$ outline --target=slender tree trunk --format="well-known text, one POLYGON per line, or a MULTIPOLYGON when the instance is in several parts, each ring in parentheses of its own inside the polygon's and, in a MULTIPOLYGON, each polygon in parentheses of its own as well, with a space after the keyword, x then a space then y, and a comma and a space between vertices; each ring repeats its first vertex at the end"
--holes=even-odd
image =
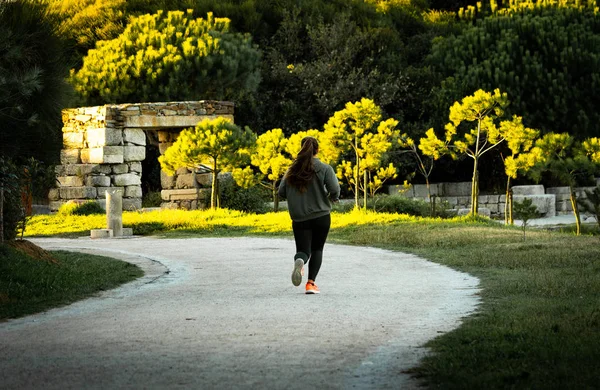
POLYGON ((581 223, 579 209, 577 204, 577 200, 575 191, 573 187, 569 185, 570 191, 570 199, 576 221, 576 235, 580 235, 581 233, 581 223))
POLYGON ((509 200, 510 196, 510 182, 511 180, 510 175, 507 180, 506 190, 505 197, 505 206, 504 210, 505 214, 505 223, 507 226, 510 222, 510 213, 509 211, 512 205, 511 205, 509 200))
POLYGON ((367 207, 367 189, 368 183, 367 172, 365 169, 364 174, 364 179, 363 177, 364 186, 363 190, 364 194, 364 204, 363 206, 366 211, 367 207))
POLYGON ((4 218, 3 214, 4 198, 4 186, 0 186, 0 243, 4 243, 4 218))
POLYGON ((509 192, 509 201, 508 199, 509 205, 509 223, 510 225, 514 225, 514 208, 513 193, 512 188, 509 192))
POLYGON ((359 175, 360 169, 360 160, 358 150, 358 144, 357 137, 355 134, 355 138, 354 142, 355 142, 354 148, 356 155, 356 162, 355 183, 355 209, 359 208, 359 183, 360 179, 359 175))
POLYGON ((478 212, 478 194, 479 190, 478 185, 478 158, 474 158, 474 167, 472 181, 471 207, 471 215, 475 216, 478 212))
POLYGON ((218 175, 217 166, 217 161, 215 158, 213 162, 213 167, 211 189, 211 209, 215 209, 217 206, 217 195, 218 197, 217 190, 218 175))
POLYGON ((279 198, 276 183, 276 181, 274 181, 272 185, 272 193, 274 205, 274 212, 278 212, 279 202, 279 198))
POLYGON ((432 217, 435 217, 436 211, 436 206, 435 201, 432 197, 431 194, 430 183, 427 175, 425 175, 426 184, 427 192, 427 197, 430 204, 430 213, 432 217))

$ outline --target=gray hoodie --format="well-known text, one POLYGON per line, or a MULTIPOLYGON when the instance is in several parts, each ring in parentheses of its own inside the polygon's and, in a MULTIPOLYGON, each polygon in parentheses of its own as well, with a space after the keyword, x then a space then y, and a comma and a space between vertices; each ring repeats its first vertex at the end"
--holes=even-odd
POLYGON ((292 186, 287 186, 285 178, 281 181, 278 192, 281 198, 286 198, 288 203, 288 209, 292 220, 296 222, 300 222, 320 217, 329 214, 331 210, 331 205, 330 201, 337 201, 340 194, 340 187, 336 176, 331 166, 323 163, 318 159, 313 157, 313 164, 315 172, 313 179, 308 185, 306 192, 302 193, 292 186))

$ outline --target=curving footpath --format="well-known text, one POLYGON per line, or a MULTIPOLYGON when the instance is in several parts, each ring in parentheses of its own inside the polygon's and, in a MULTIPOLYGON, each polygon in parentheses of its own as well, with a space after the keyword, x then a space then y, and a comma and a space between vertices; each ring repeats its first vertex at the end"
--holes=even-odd
POLYGON ((0 324, 0 389, 50 389, 82 388, 93 389, 146 388, 242 389, 251 388, 284 389, 355 389, 416 388, 420 384, 403 371, 415 366, 427 350, 421 346, 429 340, 460 325, 461 319, 475 310, 478 303, 478 279, 409 254, 371 248, 327 244, 318 283, 322 293, 318 295, 305 295, 302 287, 294 287, 290 282, 294 240, 255 238, 221 238, 165 239, 137 238, 100 240, 80 239, 32 239, 43 248, 72 250, 109 256, 137 264, 146 271, 143 278, 72 305, 0 324))

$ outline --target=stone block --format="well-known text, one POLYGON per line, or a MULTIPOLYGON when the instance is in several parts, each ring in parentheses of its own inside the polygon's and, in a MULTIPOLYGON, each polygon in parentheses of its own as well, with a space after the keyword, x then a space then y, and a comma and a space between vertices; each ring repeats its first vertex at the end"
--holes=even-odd
POLYGON ((513 186, 512 189, 513 195, 518 195, 520 196, 525 195, 545 195, 545 190, 543 185, 523 185, 519 186, 513 186))
POLYGON ((168 201, 189 200, 194 200, 205 199, 210 198, 210 189, 177 189, 173 190, 161 190, 161 196, 162 200, 168 201))
MULTIPOLYGON (((212 174, 210 173, 206 173, 202 174, 196 174, 195 176, 197 184, 201 187, 206 187, 211 186, 212 182, 212 174)), ((389 186, 392 187, 403 187, 401 186, 389 186)))
POLYGON ((471 197, 469 196, 457 196, 457 199, 458 205, 466 205, 470 206, 471 204, 471 197))
POLYGON ((171 202, 162 202, 160 206, 161 209, 168 209, 172 210, 174 209, 178 209, 178 207, 177 203, 171 202))
POLYGON ((563 213, 572 212, 573 210, 570 201, 558 201, 556 204, 556 210, 563 213))
POLYGON ((59 188, 51 188, 49 191, 48 195, 48 199, 51 201, 56 201, 60 199, 60 197, 59 188))
POLYGON ((191 172, 188 168, 184 167, 183 167, 176 169, 176 175, 183 175, 187 174, 191 172))
POLYGON ((587 193, 586 195, 585 191, 593 192, 594 191, 596 187, 577 187, 579 188, 575 188, 575 192, 578 199, 583 199, 587 198, 587 193))
POLYGON ((124 112, 121 113, 124 115, 124 127, 137 128, 184 128, 195 127, 197 123, 205 119, 214 119, 218 117, 223 117, 233 122, 233 115, 221 115, 183 116, 171 115, 167 116, 145 115, 129 115, 124 112))
POLYGON ((124 197, 127 198, 142 198, 142 187, 140 186, 126 186, 125 189, 124 197))
POLYGON ((480 204, 485 204, 489 203, 489 196, 487 195, 479 195, 478 198, 480 204))
POLYGON ((499 203, 505 203, 506 201, 506 195, 500 195, 499 198, 499 203))
POLYGON ((443 188, 443 192, 444 196, 470 196, 471 192, 471 182, 458 182, 454 183, 444 183, 443 188))
POLYGON ((182 174, 177 176, 176 183, 176 188, 179 189, 191 188, 195 188, 195 178, 193 173, 190 173, 186 174, 182 174))
POLYGON ((160 142, 159 145, 159 152, 162 156, 164 154, 167 149, 171 146, 172 146, 173 143, 169 142, 160 142))
POLYGON ((520 202, 527 198, 532 200, 532 204, 536 206, 539 213, 544 217, 554 217, 556 214, 556 199, 554 195, 550 194, 539 194, 537 195, 513 195, 513 204, 520 202))
POLYGON ((123 195, 124 193, 124 187, 114 187, 110 186, 112 187, 97 187, 97 195, 98 199, 105 199, 106 197, 106 191, 109 190, 113 191, 116 190, 121 191, 123 195))
POLYGON ((499 204, 497 203, 488 203, 485 208, 489 210, 492 215, 496 215, 500 213, 502 211, 503 213, 504 209, 500 210, 499 208, 499 204))
POLYGON ((97 191, 95 187, 81 186, 83 187, 61 187, 59 190, 61 200, 62 199, 92 199, 97 197, 97 191))
POLYGON ((97 175, 93 175, 86 177, 85 183, 86 186, 99 187, 109 187, 111 183, 111 180, 109 176, 97 175))
POLYGON ((61 206, 67 203, 66 201, 50 201, 49 203, 49 207, 51 212, 55 212, 59 210, 61 206))
POLYGON ((115 174, 121 174, 128 173, 129 171, 129 165, 124 163, 120 164, 118 164, 112 165, 112 173, 115 174))
POLYGON ((158 141, 162 143, 171 141, 170 140, 170 133, 169 131, 159 130, 158 133, 158 141))
POLYGON ((138 128, 125 128, 123 131, 123 136, 124 142, 140 146, 146 146, 146 136, 143 130, 138 128))
POLYGON ((144 161, 146 154, 146 149, 144 146, 126 145, 123 151, 123 159, 125 162, 138 161, 144 161))
POLYGON ((123 146, 105 146, 101 147, 86 149, 82 149, 82 153, 81 158, 83 163, 108 164, 118 164, 123 163, 123 146))
POLYGON ((563 195, 565 194, 569 195, 570 193, 570 189, 568 186, 564 186, 562 187, 551 187, 546 189, 546 194, 554 194, 558 195, 559 194, 563 195))
POLYGON ((83 148, 84 144, 84 134, 80 132, 64 132, 63 135, 63 145, 65 149, 68 149, 83 148))
POLYGON ((122 236, 133 236, 133 228, 122 228, 122 236))
POLYGON ((133 211, 138 210, 142 208, 142 199, 140 198, 123 198, 122 202, 123 206, 123 211, 133 211))
POLYGON ((413 184, 412 187, 414 192, 412 196, 413 197, 427 199, 428 197, 428 193, 427 186, 424 184, 413 184))
POLYGON ((142 166, 141 162, 130 162, 128 163, 129 167, 129 171, 131 172, 142 173, 142 166))
POLYGON ((80 114, 75 116, 75 120, 82 123, 86 123, 88 122, 92 119, 92 115, 80 114))
POLYGON ((72 164, 77 164, 81 163, 80 156, 80 149, 62 149, 60 153, 60 158, 61 164, 65 165, 72 164))
POLYGON ((441 197, 442 201, 446 201, 452 207, 454 207, 458 205, 458 197, 441 197))
POLYGON ((123 141, 123 134, 120 129, 108 128, 96 128, 94 129, 88 129, 86 132, 86 137, 87 143, 90 148, 106 146, 115 146, 122 145, 123 141))
POLYGON ((113 179, 113 184, 116 186, 128 186, 141 185, 141 178, 139 175, 132 173, 126 173, 128 174, 123 174, 115 175, 113 179))
POLYGON ((161 171, 160 175, 161 181, 161 185, 162 189, 171 189, 175 187, 175 185, 176 181, 175 176, 171 176, 166 173, 162 170, 161 171))
POLYGON ((556 194, 555 197, 557 202, 562 201, 566 201, 570 202, 570 194, 556 194))
POLYGON ((61 176, 57 177, 57 179, 60 184, 61 187, 80 187, 84 186, 84 182, 83 177, 77 176, 61 176))
POLYGON ((93 239, 112 238, 113 236, 113 229, 93 229, 91 230, 90 231, 90 238, 93 239))

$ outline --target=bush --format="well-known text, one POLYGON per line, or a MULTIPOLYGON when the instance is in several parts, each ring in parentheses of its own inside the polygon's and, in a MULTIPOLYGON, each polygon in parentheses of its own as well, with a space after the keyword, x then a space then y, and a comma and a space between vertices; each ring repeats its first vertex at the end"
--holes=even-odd
POLYGON ((423 200, 413 199, 400 196, 379 195, 367 201, 367 207, 378 212, 383 212, 405 214, 416 216, 430 216, 430 204, 423 200))
POLYGON ((161 193, 160 191, 153 191, 144 194, 142 200, 142 207, 160 207, 162 202, 161 193))
POLYGON ((88 215, 101 214, 105 214, 105 210, 101 207, 99 203, 95 201, 87 201, 83 203, 69 202, 61 206, 58 211, 58 215, 65 215, 63 216, 72 215, 77 215, 81 216, 88 215))
POLYGON ((266 203, 266 195, 264 190, 258 186, 245 189, 236 185, 232 178, 229 176, 225 176, 219 181, 220 191, 221 207, 229 209, 260 214, 269 211, 266 203))

